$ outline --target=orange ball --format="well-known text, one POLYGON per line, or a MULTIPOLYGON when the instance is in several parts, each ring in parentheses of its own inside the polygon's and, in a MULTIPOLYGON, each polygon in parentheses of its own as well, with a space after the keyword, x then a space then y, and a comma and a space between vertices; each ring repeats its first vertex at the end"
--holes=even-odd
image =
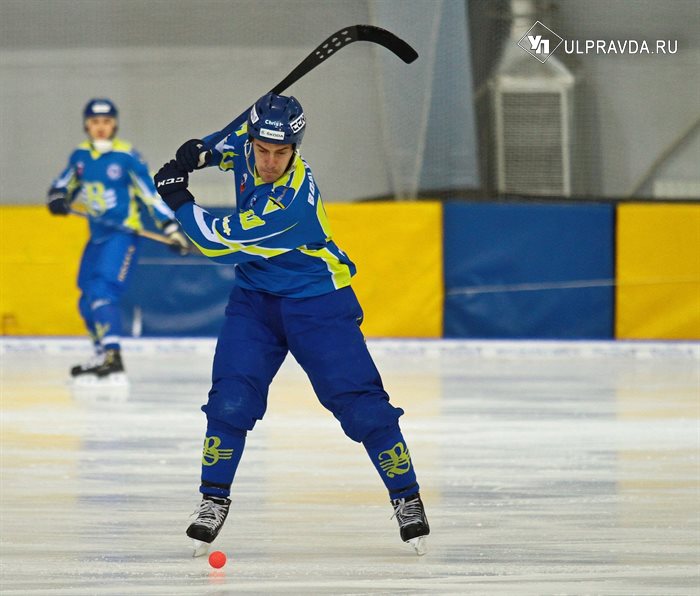
POLYGON ((213 551, 209 556, 209 563, 212 567, 217 569, 222 568, 226 564, 227 558, 224 552, 218 551, 213 551))

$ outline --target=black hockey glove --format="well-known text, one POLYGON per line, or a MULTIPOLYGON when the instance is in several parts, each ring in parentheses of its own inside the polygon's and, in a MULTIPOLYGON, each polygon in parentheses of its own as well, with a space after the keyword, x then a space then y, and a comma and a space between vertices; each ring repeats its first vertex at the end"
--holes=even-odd
POLYGON ((51 214, 63 216, 68 215, 70 211, 70 208, 65 191, 59 190, 50 190, 47 199, 47 206, 51 214))
POLYGON ((176 161, 179 168, 191 172, 196 169, 201 169, 207 166, 211 160, 212 155, 211 151, 205 149, 203 141, 198 139, 191 139, 180 146, 176 152, 176 161))
POLYGON ((182 256, 189 254, 189 245, 187 240, 180 230, 180 225, 174 220, 167 222, 163 228, 163 232, 171 243, 170 245, 170 249, 178 253, 182 256))
POLYGON ((188 173, 179 168, 174 159, 167 163, 158 171, 154 177, 154 181, 157 191, 167 205, 174 211, 187 202, 194 201, 194 196, 187 190, 188 182, 188 173))

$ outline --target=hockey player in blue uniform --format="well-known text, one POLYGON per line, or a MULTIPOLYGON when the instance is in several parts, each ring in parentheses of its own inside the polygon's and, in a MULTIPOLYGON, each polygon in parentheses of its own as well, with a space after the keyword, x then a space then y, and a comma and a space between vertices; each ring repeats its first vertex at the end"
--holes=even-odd
POLYGON ((138 243, 136 232, 142 228, 141 207, 145 208, 175 247, 185 251, 187 243, 171 211, 162 201, 156 192, 146 164, 128 142, 116 138, 118 113, 115 104, 107 99, 93 99, 86 104, 83 114, 84 129, 88 137, 70 155, 67 166, 52 183, 48 195, 48 208, 53 215, 68 215, 73 203, 81 203, 89 218, 90 238, 83 252, 78 279, 80 291, 79 310, 93 342, 95 357, 85 364, 72 367, 71 375, 81 381, 85 379, 115 379, 123 376, 124 368, 120 351, 120 322, 119 301, 136 262, 138 243))
POLYGON ((205 553, 218 534, 229 511, 231 486, 246 442, 246 435, 265 414, 269 385, 289 351, 307 374, 322 405, 333 413, 348 437, 363 445, 388 490, 403 541, 409 542, 423 555, 429 528, 409 451, 397 421, 404 411, 392 405, 360 331, 363 313, 350 284, 356 266, 333 241, 320 193, 309 166, 298 153, 306 126, 305 115, 297 99, 268 93, 256 102, 243 125, 215 145, 207 162, 234 176, 237 208, 229 216, 218 219, 197 205, 188 189, 188 173, 202 166, 199 161, 204 141, 193 139, 180 146, 175 159, 164 165, 155 177, 156 189, 174 212, 186 234, 202 253, 215 261, 236 266, 236 277, 214 356, 213 381, 207 404, 202 407, 208 419, 204 443, 200 491, 204 496, 186 533, 194 540, 195 556, 205 553))

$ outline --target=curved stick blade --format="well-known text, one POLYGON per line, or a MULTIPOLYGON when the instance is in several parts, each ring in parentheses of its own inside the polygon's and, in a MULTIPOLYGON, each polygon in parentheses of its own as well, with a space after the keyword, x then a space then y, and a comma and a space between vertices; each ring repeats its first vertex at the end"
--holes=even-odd
POLYGON ((406 63, 411 63, 418 58, 418 54, 415 49, 406 42, 391 32, 382 28, 370 25, 357 25, 358 40, 369 41, 381 45, 391 51, 406 63))

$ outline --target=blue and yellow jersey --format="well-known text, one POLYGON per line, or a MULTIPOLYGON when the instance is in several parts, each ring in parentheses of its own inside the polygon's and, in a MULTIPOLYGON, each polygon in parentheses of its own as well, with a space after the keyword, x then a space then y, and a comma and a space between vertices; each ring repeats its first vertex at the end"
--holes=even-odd
POLYGON ((143 207, 159 226, 168 221, 174 219, 174 215, 157 194, 146 164, 130 143, 114 138, 112 151, 102 154, 95 151, 87 140, 82 143, 71 153, 67 166, 52 183, 50 192, 56 190, 66 191, 71 202, 82 204, 89 217, 91 238, 97 242, 116 232, 110 224, 124 226, 135 231, 142 229, 141 212, 143 207))
POLYGON ((349 285, 356 270, 354 264, 334 242, 319 190, 309 167, 298 153, 294 154, 289 169, 274 183, 266 183, 257 175, 254 153, 244 125, 215 146, 210 164, 234 175, 237 211, 219 219, 191 201, 180 207, 175 214, 185 232, 204 255, 218 262, 236 265, 236 284, 244 288, 285 296, 299 298, 321 295, 349 285))

